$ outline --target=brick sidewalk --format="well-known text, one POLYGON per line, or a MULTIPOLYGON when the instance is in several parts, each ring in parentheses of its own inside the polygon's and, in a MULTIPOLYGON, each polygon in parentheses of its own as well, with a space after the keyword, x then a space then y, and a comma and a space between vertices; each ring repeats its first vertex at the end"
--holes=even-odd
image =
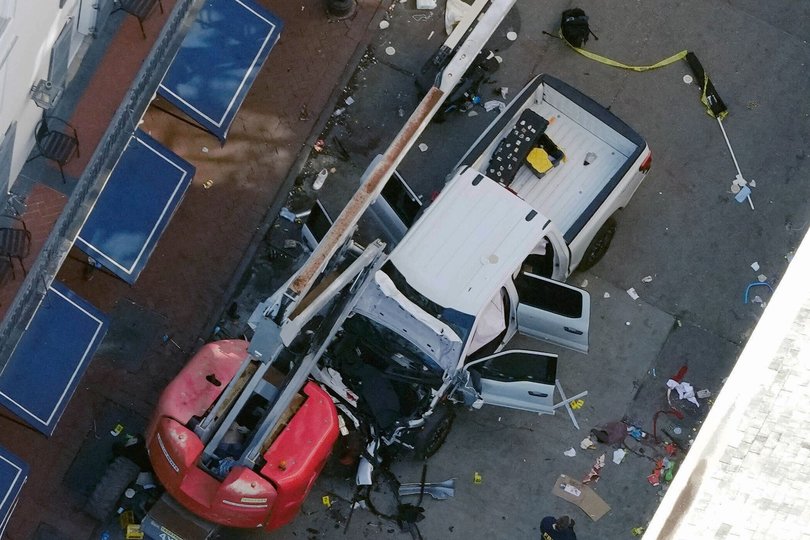
MULTIPOLYGON (((27 461, 32 471, 8 527, 7 536, 16 540, 35 538, 90 538, 98 524, 81 512, 85 496, 67 473, 83 445, 110 428, 101 424, 106 410, 119 407, 135 417, 148 418, 163 387, 184 363, 189 352, 211 333, 206 327, 213 315, 222 311, 243 258, 285 182, 301 151, 307 152, 306 141, 318 127, 318 117, 331 98, 357 50, 364 48, 376 25, 370 24, 383 8, 379 0, 360 0, 357 14, 351 20, 330 22, 323 11, 323 0, 307 0, 291 3, 280 0, 261 0, 264 5, 283 20, 286 28, 258 77, 232 127, 227 143, 221 148, 214 137, 152 108, 146 113, 143 129, 197 167, 197 176, 137 283, 133 287, 99 270, 88 281, 81 252, 76 251, 64 263, 57 278, 109 315, 130 301, 156 321, 145 338, 137 369, 103 355, 95 358, 50 440, 6 417, 0 418, 4 446, 27 461), (171 336, 179 347, 163 344, 162 335, 171 336), (303 106, 311 113, 306 120, 298 118, 303 106)), ((92 154, 93 138, 100 138, 126 88, 109 89, 109 82, 131 81, 147 52, 135 21, 125 21, 77 106, 72 119, 82 130, 82 162, 74 162, 69 174, 77 176, 92 154)), ((158 32, 156 12, 147 22, 146 35, 153 41, 158 32)), ((97 462, 87 476, 99 475, 105 464, 97 462)), ((29 195, 29 212, 36 194, 44 188, 39 187, 29 195)))

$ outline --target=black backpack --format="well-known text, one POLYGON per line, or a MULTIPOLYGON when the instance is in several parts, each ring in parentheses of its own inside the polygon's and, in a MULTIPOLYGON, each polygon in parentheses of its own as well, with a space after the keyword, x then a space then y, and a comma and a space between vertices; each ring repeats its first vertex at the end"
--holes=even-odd
POLYGON ((562 12, 560 27, 563 38, 573 46, 579 48, 586 43, 591 32, 588 23, 588 17, 582 9, 578 8, 573 8, 562 12))

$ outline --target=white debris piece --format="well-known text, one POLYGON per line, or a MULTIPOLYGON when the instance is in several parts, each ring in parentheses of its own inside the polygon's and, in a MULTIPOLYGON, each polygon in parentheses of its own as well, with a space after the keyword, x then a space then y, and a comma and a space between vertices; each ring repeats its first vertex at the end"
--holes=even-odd
POLYGON ((603 296, 606 299, 611 297, 609 296, 611 296, 609 292, 605 292, 603 296))
POLYGON ((758 262, 756 261, 750 265, 754 272, 758 271, 760 268, 760 266, 758 262))
POLYGON ((614 451, 612 460, 616 464, 620 464, 625 456, 627 452, 623 449, 619 448, 614 451))
POLYGON ((493 110, 497 109, 502 112, 505 108, 505 103, 497 100, 489 100, 483 104, 484 108, 487 112, 491 112, 493 110))
POLYGON ((690 84, 693 82, 693 78, 689 75, 688 74, 683 76, 683 82, 686 84, 690 84))
POLYGON ((509 88, 507 87, 500 87, 499 91, 501 96, 501 97, 505 99, 507 97, 509 90, 509 88))
POLYGON ((759 274, 758 277, 758 281, 760 282, 764 282, 767 280, 767 276, 766 276, 763 274, 759 274))
POLYGON ((355 101, 351 96, 348 96, 345 100, 345 104, 348 106, 352 105, 355 101))
POLYGON ((420 143, 417 147, 421 150, 420 151, 424 152, 428 150, 428 145, 424 143, 420 143))
POLYGON ((573 447, 563 452, 564 454, 565 455, 569 457, 575 457, 576 455, 576 451, 573 447))
POLYGON ((471 110, 468 112, 468 117, 473 117, 478 115, 477 111, 471 110))
POLYGON ((390 25, 390 23, 386 20, 381 20, 379 24, 379 28, 382 29, 387 29, 390 25))
POLYGON ((711 396, 711 391, 707 389, 701 389, 703 390, 698 390, 696 394, 698 398, 703 399, 705 399, 711 396))
POLYGON ((596 444, 588 437, 587 437, 581 441, 580 446, 581 448, 586 450, 589 449, 594 449, 596 448, 596 444))
POLYGON ((650 275, 644 277, 640 280, 644 283, 649 283, 653 281, 653 277, 650 275))
POLYGON ((580 286, 582 287, 580 288, 587 288, 588 284, 589 283, 587 279, 583 279, 580 286))
POLYGON ((507 32, 506 36, 509 41, 514 41, 517 39, 518 35, 517 33, 513 31, 508 31, 510 32, 507 32))
POLYGON ((626 291, 629 296, 634 300, 636 300, 640 297, 639 296, 634 288, 631 287, 626 291))
POLYGON ((387 46, 385 50, 386 54, 390 56, 393 56, 396 52, 395 48, 392 46, 387 46))
POLYGON ((416 0, 416 8, 418 9, 431 10, 436 8, 437 4, 436 0, 416 0))
POLYGON ((207 153, 209 152, 209 148, 205 146, 203 146, 201 150, 202 150, 203 153, 207 153))

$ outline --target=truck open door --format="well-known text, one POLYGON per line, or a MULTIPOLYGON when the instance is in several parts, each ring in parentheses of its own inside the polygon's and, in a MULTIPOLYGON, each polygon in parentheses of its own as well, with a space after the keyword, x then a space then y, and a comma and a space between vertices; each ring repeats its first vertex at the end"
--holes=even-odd
POLYGON ((492 405, 554 415, 554 396, 557 361, 557 355, 525 350, 506 350, 472 362, 466 366, 475 388, 484 404, 492 405))
POLYGON ((590 306, 590 297, 587 292, 563 283, 522 271, 514 281, 519 300, 516 313, 518 331, 522 334, 537 338, 561 346, 585 353, 588 351, 588 341, 590 306))

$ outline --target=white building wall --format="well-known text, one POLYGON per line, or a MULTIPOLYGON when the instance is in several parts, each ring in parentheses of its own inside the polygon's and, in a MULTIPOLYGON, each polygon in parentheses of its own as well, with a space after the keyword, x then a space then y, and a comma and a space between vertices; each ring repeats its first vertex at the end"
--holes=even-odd
MULTIPOLYGON (((16 133, 9 178, 0 178, 0 193, 11 186, 22 168, 34 145, 34 129, 43 112, 30 97, 30 88, 41 79, 47 79, 49 70, 52 45, 68 21, 76 26, 81 0, 0 0, 0 17, 6 17, 7 21, 0 37, 0 61, 5 60, 0 70, 0 141, 13 121, 17 121, 16 133)), ((71 58, 78 50, 82 35, 78 33, 71 47, 71 58)))

